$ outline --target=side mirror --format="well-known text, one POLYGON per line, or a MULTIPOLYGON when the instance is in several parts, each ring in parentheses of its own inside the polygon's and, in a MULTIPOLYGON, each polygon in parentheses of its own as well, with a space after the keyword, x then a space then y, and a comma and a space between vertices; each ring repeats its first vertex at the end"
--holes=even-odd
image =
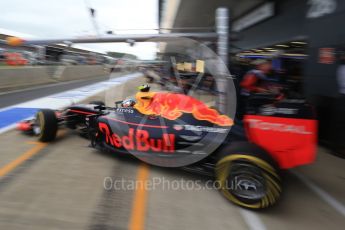
POLYGON ((102 105, 98 105, 93 108, 100 110, 105 110, 106 108, 106 106, 102 105))
POLYGON ((116 101, 115 104, 115 108, 119 108, 120 106, 123 102, 124 101, 116 101))

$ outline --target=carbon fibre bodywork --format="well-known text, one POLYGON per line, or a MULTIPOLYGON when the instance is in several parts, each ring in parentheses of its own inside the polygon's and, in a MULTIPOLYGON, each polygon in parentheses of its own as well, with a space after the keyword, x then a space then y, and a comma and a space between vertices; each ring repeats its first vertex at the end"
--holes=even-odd
MULTIPOLYGON (((158 114, 146 114, 134 107, 130 108, 116 107, 106 107, 102 105, 91 104, 73 105, 62 111, 57 111, 56 114, 59 122, 72 129, 78 129, 82 135, 91 139, 92 146, 105 150, 109 150, 119 153, 128 153, 150 163, 170 167, 177 167, 189 165, 188 168, 194 171, 211 174, 217 158, 217 153, 223 148, 238 141, 248 141, 264 149, 278 164, 283 169, 311 163, 315 160, 317 128, 312 109, 304 100, 285 100, 277 102, 255 97, 248 105, 244 119, 236 121, 234 125, 218 125, 211 121, 217 121, 217 117, 208 120, 197 117, 191 112, 183 112, 175 119, 169 119, 169 111, 165 110, 166 116, 158 114)), ((30 131, 30 121, 20 123, 21 131, 30 131)), ((219 117, 224 116, 207 107, 203 104, 201 108, 205 111, 210 110, 211 114, 219 117)), ((174 105, 173 111, 180 109, 174 105)))

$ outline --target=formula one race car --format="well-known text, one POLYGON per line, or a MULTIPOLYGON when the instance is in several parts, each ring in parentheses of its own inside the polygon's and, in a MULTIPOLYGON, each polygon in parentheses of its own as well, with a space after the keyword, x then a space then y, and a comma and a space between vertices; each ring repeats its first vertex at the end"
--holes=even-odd
POLYGON ((308 164, 314 161, 316 149, 316 121, 311 107, 303 100, 297 100, 277 99, 268 95, 256 95, 248 100, 246 112, 242 120, 234 123, 232 119, 207 106, 202 102, 183 94, 156 92, 149 92, 149 87, 144 87, 136 96, 136 101, 130 99, 121 102, 117 102, 115 107, 107 107, 101 102, 93 102, 89 104, 73 105, 61 111, 43 109, 38 112, 35 119, 21 122, 18 126, 19 130, 37 135, 40 141, 48 142, 53 141, 60 126, 79 130, 81 134, 90 138, 92 147, 119 153, 129 153, 149 163, 162 166, 175 167, 182 167, 187 170, 204 174, 211 174, 215 175, 218 187, 227 199, 240 206, 252 209, 259 209, 271 206, 277 202, 282 192, 282 186, 280 174, 281 169, 286 169, 301 165, 308 164))

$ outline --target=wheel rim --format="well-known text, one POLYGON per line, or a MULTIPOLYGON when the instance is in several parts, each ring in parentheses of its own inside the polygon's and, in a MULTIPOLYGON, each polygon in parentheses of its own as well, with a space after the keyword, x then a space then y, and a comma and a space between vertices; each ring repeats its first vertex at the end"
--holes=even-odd
POLYGON ((260 168, 252 164, 243 162, 235 162, 230 169, 229 176, 227 177, 227 181, 231 186, 228 191, 237 197, 251 200, 256 201, 262 199, 266 194, 267 190, 266 181, 264 176, 260 168))
POLYGON ((41 131, 40 127, 39 126, 35 126, 34 124, 33 129, 33 131, 35 135, 40 135, 41 131))
POLYGON ((38 114, 34 122, 33 127, 33 131, 35 135, 40 135, 41 133, 41 129, 42 131, 41 126, 41 120, 39 114, 38 114))
POLYGON ((220 189, 224 196, 231 201, 240 206, 253 209, 261 209, 273 205, 279 198, 282 191, 279 174, 271 164, 257 157, 246 154, 230 154, 218 161, 216 169, 217 177, 220 183, 220 189), (236 187, 229 187, 229 183, 236 185, 234 181, 235 176, 242 176, 235 180, 243 179, 243 182, 251 182, 246 184, 244 183, 238 185, 249 188, 254 188, 256 189, 248 190, 235 190, 236 187))

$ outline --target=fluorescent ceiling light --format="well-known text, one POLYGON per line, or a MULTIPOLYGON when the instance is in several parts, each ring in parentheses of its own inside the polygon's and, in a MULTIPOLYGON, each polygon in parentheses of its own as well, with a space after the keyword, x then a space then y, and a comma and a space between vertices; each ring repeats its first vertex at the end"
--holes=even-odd
POLYGON ((290 43, 297 44, 308 44, 306 42, 294 41, 290 43))
POLYGON ((282 44, 277 44, 279 45, 275 45, 275 46, 288 48, 290 46, 282 44))

